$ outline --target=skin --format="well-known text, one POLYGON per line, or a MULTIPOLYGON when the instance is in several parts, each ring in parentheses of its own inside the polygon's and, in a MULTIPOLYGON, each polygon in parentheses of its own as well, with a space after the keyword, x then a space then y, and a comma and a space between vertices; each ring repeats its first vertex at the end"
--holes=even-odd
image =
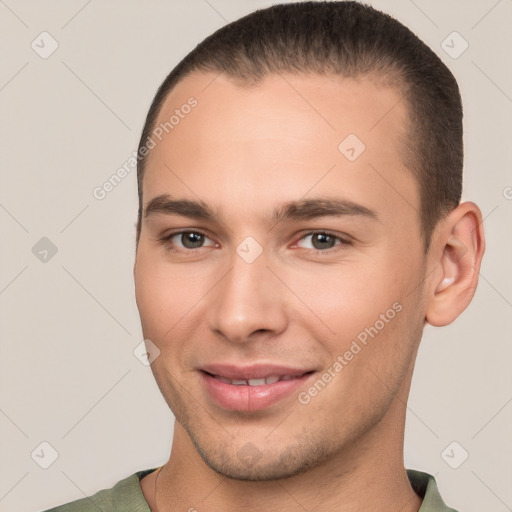
POLYGON ((419 221, 419 195, 416 180, 403 163, 402 146, 408 130, 407 106, 396 90, 375 79, 271 74, 254 86, 243 86, 228 77, 196 72, 183 79, 168 96, 156 124, 164 121, 192 95, 199 103, 151 152, 143 184, 143 204, 164 193, 178 199, 201 200, 219 213, 216 222, 158 213, 143 218, 134 271, 137 301, 144 335, 162 351, 152 364, 155 379, 176 420, 171 456, 159 473, 155 506, 155 472, 141 480, 141 490, 153 511, 199 510, 294 511, 298 509, 330 511, 418 511, 422 500, 410 487, 402 457, 406 406, 416 354, 425 322, 439 327, 453 322, 472 301, 485 244, 481 212, 473 202, 462 203, 437 225, 428 254, 424 254, 419 221), (250 413, 225 410, 212 402, 203 388, 197 368, 209 363, 272 363, 315 369, 320 377, 364 329, 372 325, 397 301, 403 309, 305 406, 293 395, 266 409, 250 413), (333 216, 268 224, 267 216, 285 201, 318 198, 345 198, 376 211, 377 220, 355 215, 333 216), (197 230, 207 235, 203 248, 187 249, 179 235, 164 243, 158 238, 182 230, 197 230), (338 144, 351 132, 364 142, 366 150, 352 163, 338 149, 338 144), (250 235, 262 246, 263 253, 250 265, 235 250, 250 235), (349 245, 319 246, 309 233, 324 230, 353 242, 349 245), (257 448, 260 458, 251 465, 236 455, 249 442, 257 448))

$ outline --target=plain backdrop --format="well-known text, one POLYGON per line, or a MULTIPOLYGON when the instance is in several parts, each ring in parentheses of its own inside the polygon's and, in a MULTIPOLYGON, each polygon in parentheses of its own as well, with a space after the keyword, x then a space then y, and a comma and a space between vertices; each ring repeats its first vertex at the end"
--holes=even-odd
MULTIPOLYGON (((143 122, 156 89, 172 67, 203 38, 222 25, 271 2, 257 0, 117 1, 94 0, 42 1, 1 0, 0 5, 0 169, 0 220, 2 227, 0 290, 1 352, 0 363, 0 511, 36 511, 92 494, 139 470, 155 467, 168 460, 174 421, 149 371, 132 352, 143 339, 134 298, 132 273, 137 202, 135 170, 101 201, 92 195, 135 152, 143 122)), ((512 156, 510 136, 512 130, 511 1, 376 0, 371 4, 397 17, 437 52, 458 78, 464 102, 466 155, 463 200, 474 200, 483 211, 487 245, 479 286, 472 304, 453 325, 443 328, 426 327, 413 381, 406 428, 405 465, 434 474, 446 503, 464 512, 512 510, 512 376, 511 367, 512 259, 512 156)))

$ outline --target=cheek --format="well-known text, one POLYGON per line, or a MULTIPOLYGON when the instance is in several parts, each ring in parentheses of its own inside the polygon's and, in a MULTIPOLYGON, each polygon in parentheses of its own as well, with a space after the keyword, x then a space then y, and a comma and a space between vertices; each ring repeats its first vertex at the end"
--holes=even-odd
POLYGON ((306 318, 311 318, 325 334, 330 334, 329 338, 342 339, 349 339, 368 326, 373 324, 399 297, 400 283, 390 277, 389 269, 386 269, 381 257, 376 256, 372 261, 354 258, 352 262, 347 260, 338 265, 327 265, 320 267, 316 267, 310 272, 304 269, 288 279, 295 284, 294 291, 309 311, 306 318))
POLYGON ((139 248, 134 274, 136 299, 144 331, 146 336, 150 334, 154 336, 163 329, 164 324, 169 324, 172 320, 173 308, 169 306, 176 302, 177 287, 173 284, 172 275, 168 272, 166 272, 164 266, 160 263, 142 248, 139 248))
POLYGON ((360 346, 361 350, 353 359, 378 359, 382 362, 393 358, 397 350, 409 350, 403 345, 408 343, 411 337, 408 332, 408 321, 417 324, 417 319, 410 317, 418 308, 416 293, 411 294, 411 281, 417 282, 419 270, 409 261, 399 262, 396 254, 383 250, 378 254, 373 254, 371 259, 358 258, 336 266, 332 265, 317 268, 314 273, 303 272, 295 275, 296 293, 307 306, 308 311, 301 307, 307 314, 301 318, 298 314, 297 320, 317 338, 322 340, 333 361, 348 350, 359 351, 354 341, 360 346))
POLYGON ((208 288, 209 281, 205 273, 198 270, 193 264, 187 265, 172 265, 159 255, 152 251, 141 249, 137 255, 137 261, 134 274, 136 300, 141 319, 144 335, 160 344, 164 344, 168 340, 176 338, 178 334, 188 330, 200 303, 208 288))

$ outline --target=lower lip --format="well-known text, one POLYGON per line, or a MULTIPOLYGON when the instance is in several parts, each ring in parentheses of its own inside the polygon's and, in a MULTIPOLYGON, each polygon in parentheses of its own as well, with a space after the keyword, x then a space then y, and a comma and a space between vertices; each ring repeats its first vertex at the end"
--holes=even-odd
POLYGON ((209 395, 214 402, 221 407, 228 410, 249 412, 263 410, 288 397, 298 390, 313 375, 309 373, 291 380, 281 381, 271 384, 266 384, 258 386, 228 384, 217 379, 205 372, 200 371, 203 383, 209 395))

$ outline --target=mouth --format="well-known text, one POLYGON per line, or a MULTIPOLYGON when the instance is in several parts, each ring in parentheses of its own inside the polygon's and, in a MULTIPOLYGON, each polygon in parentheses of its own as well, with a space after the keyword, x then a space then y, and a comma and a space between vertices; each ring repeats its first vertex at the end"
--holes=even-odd
POLYGON ((239 367, 228 365, 212 365, 200 369, 199 373, 208 397, 215 404, 226 410, 251 412, 265 409, 289 397, 300 387, 306 384, 316 370, 302 369, 271 365, 256 365, 244 367, 239 367))
POLYGON ((293 380, 294 379, 301 378, 303 374, 298 376, 296 375, 272 375, 265 377, 256 378, 248 379, 229 379, 225 377, 212 374, 208 374, 212 377, 224 383, 239 386, 259 386, 271 384, 275 384, 276 382, 293 380))

